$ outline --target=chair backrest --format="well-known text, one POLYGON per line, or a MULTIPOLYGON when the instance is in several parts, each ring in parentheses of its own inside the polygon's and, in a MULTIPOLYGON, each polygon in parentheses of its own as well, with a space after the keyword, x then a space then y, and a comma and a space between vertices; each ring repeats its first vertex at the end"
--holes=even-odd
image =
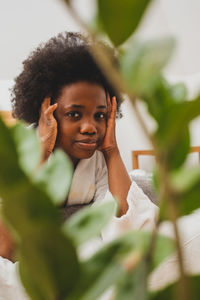
POLYGON ((6 124, 10 126, 15 124, 16 123, 16 119, 14 117, 13 119, 12 112, 13 111, 6 111, 0 110, 0 116, 6 124))
MULTIPOLYGON (((135 169, 139 169, 139 156, 153 156, 155 155, 154 150, 133 150, 132 153, 132 168, 135 169)), ((198 154, 199 164, 200 162, 200 146, 194 146, 190 148, 190 153, 196 153, 198 154)))

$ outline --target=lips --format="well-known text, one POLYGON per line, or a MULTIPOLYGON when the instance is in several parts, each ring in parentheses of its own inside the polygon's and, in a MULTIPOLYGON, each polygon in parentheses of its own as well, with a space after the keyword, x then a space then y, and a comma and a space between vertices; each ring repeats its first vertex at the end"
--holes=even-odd
POLYGON ((79 140, 75 142, 77 147, 83 150, 95 150, 97 147, 97 140, 93 139, 82 139, 84 140, 79 140))

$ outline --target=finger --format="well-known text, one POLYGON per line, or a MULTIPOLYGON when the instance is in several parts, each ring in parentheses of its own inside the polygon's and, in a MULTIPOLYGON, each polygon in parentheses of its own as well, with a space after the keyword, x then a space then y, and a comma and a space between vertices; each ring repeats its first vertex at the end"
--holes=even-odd
POLYGON ((53 113, 56 109, 58 105, 57 103, 56 103, 52 105, 48 107, 48 108, 45 112, 45 114, 48 119, 52 117, 53 115, 53 113))
POLYGON ((111 101, 109 93, 107 93, 107 104, 108 112, 108 116, 109 118, 112 110, 112 108, 111 101))
POLYGON ((46 97, 42 103, 41 108, 41 112, 45 112, 48 108, 50 105, 50 99, 51 101, 50 97, 46 97))
POLYGON ((114 97, 116 96, 112 97, 112 108, 110 117, 111 119, 115 119, 116 118, 117 104, 116 97, 114 97))

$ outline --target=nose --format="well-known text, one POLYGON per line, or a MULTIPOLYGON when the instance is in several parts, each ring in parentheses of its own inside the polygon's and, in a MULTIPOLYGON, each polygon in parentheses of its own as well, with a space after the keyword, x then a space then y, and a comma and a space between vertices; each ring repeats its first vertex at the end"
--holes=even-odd
POLYGON ((97 129, 94 123, 90 120, 84 120, 81 124, 80 129, 80 133, 83 134, 93 135, 97 133, 97 129))

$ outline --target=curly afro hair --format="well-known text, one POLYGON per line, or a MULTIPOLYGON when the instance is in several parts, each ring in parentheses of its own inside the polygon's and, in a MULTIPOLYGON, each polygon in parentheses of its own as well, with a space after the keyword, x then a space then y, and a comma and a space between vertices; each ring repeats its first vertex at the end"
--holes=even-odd
MULTIPOLYGON (((51 38, 46 44, 42 44, 34 51, 30 55, 23 63, 23 71, 15 80, 15 84, 12 93, 12 100, 13 115, 15 118, 22 119, 29 123, 34 123, 36 127, 38 124, 40 113, 40 107, 45 97, 51 97, 52 105, 59 96, 63 87, 69 84, 81 81, 86 81, 98 84, 104 88, 111 96, 117 95, 118 115, 120 115, 119 109, 120 105, 120 98, 113 89, 94 60, 90 52, 91 43, 89 39, 83 36, 79 33, 71 32, 64 32, 55 37, 51 38)), ((117 60, 113 49, 106 45, 106 47, 112 55, 111 57, 117 66, 117 60)))

